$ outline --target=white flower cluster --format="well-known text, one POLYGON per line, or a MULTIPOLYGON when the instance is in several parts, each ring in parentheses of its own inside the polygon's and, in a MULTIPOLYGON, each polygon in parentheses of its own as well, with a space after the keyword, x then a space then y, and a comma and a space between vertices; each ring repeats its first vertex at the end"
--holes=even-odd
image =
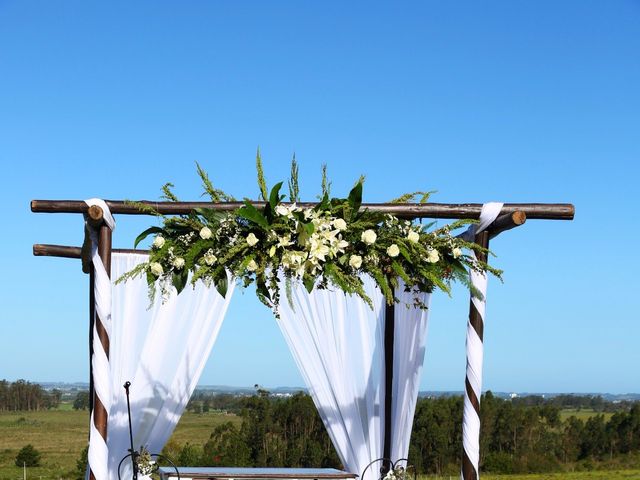
POLYGON ((289 234, 277 237, 277 244, 269 252, 270 256, 274 256, 276 249, 282 249, 282 265, 284 269, 290 271, 297 277, 302 277, 306 271, 314 276, 321 268, 322 264, 328 259, 332 259, 345 252, 349 244, 343 237, 341 232, 347 229, 347 222, 340 218, 334 218, 324 213, 311 209, 299 210, 294 205, 287 207, 280 205, 276 210, 277 214, 293 219, 293 212, 302 211, 305 219, 310 220, 314 227, 313 233, 308 234, 300 224, 294 219, 294 227, 298 232, 297 249, 287 249, 294 244, 289 234))

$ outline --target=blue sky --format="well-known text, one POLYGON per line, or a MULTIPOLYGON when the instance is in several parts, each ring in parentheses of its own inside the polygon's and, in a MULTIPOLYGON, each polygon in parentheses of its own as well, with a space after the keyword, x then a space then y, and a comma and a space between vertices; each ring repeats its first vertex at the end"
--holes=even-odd
MULTIPOLYGON (((197 199, 201 192, 193 162, 201 162, 216 185, 237 196, 257 197, 254 168, 256 146, 262 149, 268 182, 285 180, 293 151, 300 164, 302 197, 312 201, 320 189, 320 167, 326 162, 336 195, 346 193, 359 174, 366 174, 365 201, 386 201, 408 191, 434 189, 437 202, 573 202, 577 211, 574 222, 533 221, 494 240, 495 265, 505 270, 504 283, 490 282, 485 333, 485 389, 505 391, 640 392, 640 316, 635 302, 640 286, 635 242, 639 236, 637 184, 640 155, 640 5, 638 1, 492 2, 324 2, 317 4, 298 2, 56 2, 0 1, 0 161, 2 166, 0 256, 3 272, 0 278, 0 379, 86 381, 88 282, 76 260, 32 257, 32 243, 81 244, 83 223, 79 216, 34 214, 28 208, 30 199, 158 199, 160 186, 170 180, 183 199, 197 199)), ((200 383, 240 385, 299 385, 303 384, 274 320, 250 292, 237 293, 200 383)), ((469 297, 459 288, 451 299, 439 294, 433 303, 422 389, 461 391, 464 379, 464 336, 469 297)), ((119 216, 114 245, 128 248, 150 219, 119 216)))

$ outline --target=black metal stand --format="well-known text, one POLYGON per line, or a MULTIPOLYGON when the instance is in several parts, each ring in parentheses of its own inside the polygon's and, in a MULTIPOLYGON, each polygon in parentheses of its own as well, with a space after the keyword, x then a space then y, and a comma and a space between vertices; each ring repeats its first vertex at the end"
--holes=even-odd
MULTIPOLYGON (((132 424, 129 393, 129 388, 132 382, 126 381, 123 386, 126 392, 127 403, 128 419, 130 443, 129 454, 128 454, 122 458, 118 465, 118 480, 121 480, 121 474, 120 470, 122 465, 127 458, 131 457, 132 467, 132 480, 138 480, 138 466, 137 457, 141 454, 135 450, 133 442, 132 424)), ((162 460, 170 464, 176 472, 177 480, 180 480, 180 475, 177 466, 166 456, 159 454, 151 454, 149 455, 157 460, 162 460)), ((156 470, 158 468, 156 460, 156 470)))

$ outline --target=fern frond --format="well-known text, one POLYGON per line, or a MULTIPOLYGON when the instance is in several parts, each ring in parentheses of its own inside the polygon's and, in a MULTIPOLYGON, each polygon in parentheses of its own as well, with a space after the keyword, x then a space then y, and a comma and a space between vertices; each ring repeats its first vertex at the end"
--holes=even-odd
POLYGON ((174 202, 178 202, 179 200, 177 196, 172 192, 171 188, 175 187, 174 186, 171 182, 166 182, 161 188, 163 195, 160 197, 169 201, 174 202))

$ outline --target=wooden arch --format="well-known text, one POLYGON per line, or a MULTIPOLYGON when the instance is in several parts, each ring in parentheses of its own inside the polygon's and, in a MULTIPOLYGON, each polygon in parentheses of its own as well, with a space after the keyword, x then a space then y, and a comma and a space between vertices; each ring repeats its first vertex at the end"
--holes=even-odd
MULTIPOLYGON (((487 249, 490 239, 507 230, 523 225, 527 219, 570 220, 574 219, 575 209, 572 204, 560 203, 504 203, 500 214, 488 228, 476 236, 474 242, 487 249)), ((146 253, 146 250, 112 249, 112 231, 104 224, 102 208, 95 206, 90 207, 82 200, 31 200, 31 211, 37 213, 80 213, 86 215, 88 222, 99 231, 98 242, 98 251, 106 270, 110 272, 112 252, 135 253, 146 253)), ((450 204, 436 203, 414 204, 382 203, 362 204, 361 208, 394 215, 404 219, 439 218, 446 219, 478 219, 483 204, 450 204)), ((98 335, 107 355, 109 351, 108 338, 100 319, 96 317, 93 295, 94 272, 89 260, 90 242, 86 235, 83 247, 40 244, 33 244, 33 255, 38 256, 50 256, 82 259, 83 271, 90 274, 90 359, 91 363, 94 319, 98 335)), ((390 459, 391 444, 390 433, 393 377, 394 305, 387 305, 385 312, 385 431, 383 457, 390 459)), ((207 208, 223 211, 232 211, 242 206, 241 202, 212 203, 208 202, 164 202, 143 201, 139 202, 150 206, 160 213, 172 215, 187 214, 197 208, 207 208)), ((105 439, 107 430, 107 412, 93 392, 93 381, 91 373, 90 384, 91 407, 94 411, 94 424, 105 439)), ((105 200, 112 214, 137 215, 150 215, 141 211, 132 203, 118 200, 105 200)), ((483 320, 470 301, 469 323, 483 340, 483 320)), ((476 480, 476 471, 463 450, 462 463, 462 475, 465 480, 476 480)), ((465 387, 474 408, 479 415, 480 402, 471 389, 469 380, 465 377, 465 387)), ((316 203, 296 203, 302 207, 314 207, 316 203)), ((265 202, 251 202, 258 208, 263 207, 265 202)), ((486 256, 480 255, 479 260, 487 261, 486 256)), ((90 471, 91 480, 95 478, 90 471)))

